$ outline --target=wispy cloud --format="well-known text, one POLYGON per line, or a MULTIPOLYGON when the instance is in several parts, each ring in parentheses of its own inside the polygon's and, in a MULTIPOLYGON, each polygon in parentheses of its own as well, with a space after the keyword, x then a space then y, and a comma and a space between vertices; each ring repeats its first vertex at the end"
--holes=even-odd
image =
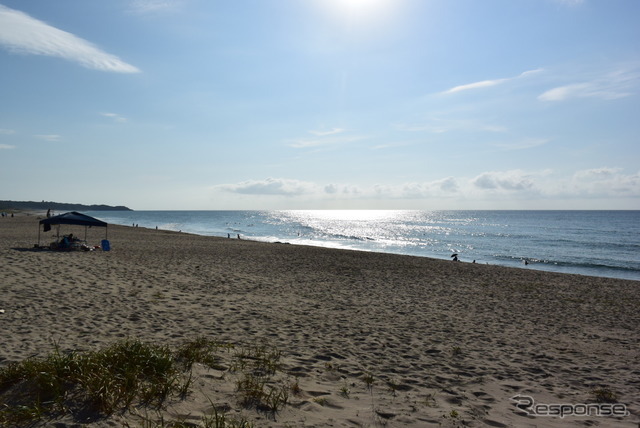
POLYGON ((103 116, 112 119, 116 122, 120 123, 124 123, 128 121, 128 119, 118 114, 114 113, 111 113, 106 112, 102 113, 99 113, 103 116))
POLYGON ((398 123, 394 126, 401 131, 414 132, 428 132, 438 134, 458 130, 477 132, 504 133, 508 131, 508 128, 498 125, 486 123, 473 119, 456 119, 458 118, 448 119, 433 116, 425 119, 424 123, 415 123, 411 124, 405 123, 398 123))
POLYGON ((402 147, 410 146, 414 144, 415 144, 415 142, 405 141, 393 141, 388 143, 373 145, 375 146, 369 147, 373 150, 395 149, 402 147))
POLYGON ((184 0, 133 0, 129 7, 129 11, 138 14, 144 14, 164 12, 169 12, 174 11, 184 3, 184 0))
POLYGON ((542 71, 542 69, 535 69, 533 70, 526 71, 514 77, 494 79, 492 80, 485 80, 462 85, 456 86, 447 90, 442 93, 449 94, 471 90, 490 87, 499 85, 504 83, 510 81, 526 77, 531 75, 542 71))
POLYGON ((15 147, 16 146, 5 144, 0 144, 0 150, 5 150, 14 149, 15 147))
POLYGON ((136 73, 141 70, 123 61, 117 57, 103 51, 91 43, 68 32, 58 29, 19 11, 0 5, 0 45, 12 52, 37 55, 42 55, 63 58, 78 63, 87 68, 108 72, 131 73, 136 73))
POLYGON ((581 4, 585 2, 585 0, 554 0, 558 3, 570 6, 576 6, 581 4))
POLYGON ((339 128, 332 128, 334 129, 324 131, 318 130, 316 130, 308 131, 312 134, 318 136, 325 136, 339 134, 345 132, 345 129, 339 128))
POLYGON ((234 184, 227 184, 215 186, 216 189, 228 192, 234 193, 254 195, 275 195, 292 196, 318 192, 318 186, 313 183, 298 180, 279 178, 269 178, 262 180, 250 180, 234 184))
POLYGON ((521 140, 508 143, 494 143, 493 146, 506 150, 525 150, 544 145, 550 142, 551 140, 547 138, 526 138, 521 140))
POLYGON ((542 101, 563 101, 574 98, 596 98, 604 100, 612 100, 631 96, 635 92, 640 81, 640 72, 636 66, 631 68, 623 68, 589 80, 578 82, 556 87, 546 91, 537 97, 542 101))
POLYGON ((312 138, 302 138, 289 141, 288 145, 293 148, 306 148, 326 146, 336 145, 348 143, 363 139, 365 137, 354 135, 339 135, 345 133, 345 130, 341 128, 333 128, 332 130, 326 131, 310 131, 308 132, 316 137, 312 138))
POLYGON ((15 134, 15 131, 10 129, 4 129, 0 128, 0 135, 10 135, 15 134))
POLYGON ((38 134, 33 136, 35 136, 35 137, 45 141, 52 142, 56 142, 60 141, 62 137, 60 135, 54 134, 38 134))

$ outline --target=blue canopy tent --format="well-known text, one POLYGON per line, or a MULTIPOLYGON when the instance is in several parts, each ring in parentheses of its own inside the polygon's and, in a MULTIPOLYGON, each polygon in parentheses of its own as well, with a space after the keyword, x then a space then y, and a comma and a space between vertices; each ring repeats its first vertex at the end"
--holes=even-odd
MULTIPOLYGON (((107 238, 107 223, 87 215, 74 211, 40 220, 39 224, 44 226, 43 229, 44 232, 51 230, 51 226, 56 225, 76 225, 85 226, 85 242, 86 240, 86 232, 88 227, 105 227, 105 241, 107 238)), ((40 244, 40 226, 39 226, 38 239, 38 247, 40 244)))

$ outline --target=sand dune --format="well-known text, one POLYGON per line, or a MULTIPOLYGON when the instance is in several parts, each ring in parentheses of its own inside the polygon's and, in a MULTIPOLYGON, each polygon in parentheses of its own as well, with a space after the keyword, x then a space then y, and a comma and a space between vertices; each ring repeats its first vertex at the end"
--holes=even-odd
MULTIPOLYGON (((521 427, 600 426, 638 427, 640 412, 640 282, 560 274, 423 258, 196 236, 180 233, 110 225, 111 251, 73 252, 36 251, 32 248, 37 239, 37 216, 22 214, 0 220, 0 346, 0 366, 48 353, 57 345, 64 350, 92 350, 126 337, 171 344, 202 335, 242 346, 263 341, 283 351, 282 375, 297 380, 300 389, 285 408, 273 416, 240 406, 234 397, 233 376, 200 367, 194 393, 183 401, 177 399, 166 408, 166 416, 197 418, 215 403, 225 403, 231 412, 253 420, 257 426, 285 427, 464 426, 521 427), (594 402, 593 389, 605 387, 616 393, 618 402, 626 405, 630 415, 621 418, 569 416, 563 418, 526 415, 510 398, 518 394, 531 397, 542 404, 594 402)), ((93 422, 91 426, 118 426, 131 419, 127 414, 93 422)), ((88 233, 89 244, 98 244, 105 231, 91 228, 88 233)), ((77 422, 68 417, 56 422, 70 426, 77 422)), ((48 243, 52 231, 41 238, 48 243)), ((84 228, 73 233, 84 237, 84 228)))

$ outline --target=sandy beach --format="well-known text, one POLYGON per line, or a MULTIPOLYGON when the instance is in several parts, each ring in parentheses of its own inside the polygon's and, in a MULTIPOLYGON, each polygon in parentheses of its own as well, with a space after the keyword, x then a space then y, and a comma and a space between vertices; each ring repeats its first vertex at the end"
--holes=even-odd
MULTIPOLYGON (((639 427, 640 414, 640 282, 553 273, 423 258, 198 236, 175 232, 109 225, 108 234, 112 251, 62 252, 32 249, 38 238, 38 215, 21 213, 0 220, 0 366, 50 353, 56 345, 63 350, 93 350, 125 338, 176 345, 189 338, 206 337, 241 346, 264 342, 282 351, 281 375, 298 385, 284 408, 270 415, 238 404, 233 374, 199 367, 194 391, 185 399, 173 399, 162 412, 165 418, 186 418, 196 423, 215 403, 253 422, 256 427, 427 427, 431 426, 552 427, 570 426, 639 427), (511 398, 517 395, 531 397, 539 404, 594 404, 598 389, 611 391, 630 414, 622 417, 575 416, 555 417, 526 414, 511 398)), ((86 426, 137 426, 132 415, 125 413, 94 421, 86 426)), ((56 421, 41 421, 40 426, 70 427, 83 422, 68 416, 56 421)), ((97 246, 106 231, 96 228, 88 230, 87 243, 97 246)), ((84 237, 84 228, 63 225, 62 231, 84 237)), ((54 231, 41 234, 41 244, 51 242, 54 231)))

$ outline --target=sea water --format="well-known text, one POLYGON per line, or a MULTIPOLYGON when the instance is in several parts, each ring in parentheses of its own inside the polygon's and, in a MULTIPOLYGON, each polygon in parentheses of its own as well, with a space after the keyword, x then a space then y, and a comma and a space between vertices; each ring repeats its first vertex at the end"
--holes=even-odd
POLYGON ((422 211, 404 210, 394 211, 352 210, 286 211, 162 211, 86 212, 90 215, 115 224, 164 229, 204 235, 287 243, 420 256, 451 260, 452 254, 457 254, 460 261, 492 264, 567 273, 640 280, 640 211, 422 211))

